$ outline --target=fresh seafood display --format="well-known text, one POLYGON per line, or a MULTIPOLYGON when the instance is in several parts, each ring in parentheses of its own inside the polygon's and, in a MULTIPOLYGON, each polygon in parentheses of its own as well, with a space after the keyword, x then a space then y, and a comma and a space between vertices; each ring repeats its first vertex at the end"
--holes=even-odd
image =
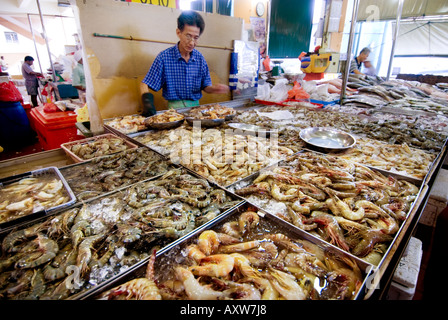
POLYGON ((134 137, 138 141, 162 153, 170 158, 173 163, 178 163, 187 167, 204 177, 223 186, 229 185, 244 177, 256 172, 266 166, 292 155, 295 151, 279 143, 277 146, 275 137, 269 138, 252 135, 236 134, 233 129, 197 129, 190 127, 182 126, 173 130, 163 130, 155 132, 150 132, 134 137))
POLYGON ((153 116, 146 119, 145 124, 150 125, 156 123, 164 123, 182 120, 186 117, 185 116, 174 109, 170 109, 170 110, 164 112, 153 116))
POLYGON ((436 159, 436 154, 427 152, 423 150, 411 149, 406 143, 393 145, 378 141, 366 138, 359 138, 356 145, 352 148, 337 153, 329 154, 351 161, 406 176, 417 178, 422 180, 427 174, 432 163, 436 159))
POLYGON ((84 142, 82 141, 78 143, 70 143, 66 145, 67 150, 74 154, 78 158, 82 160, 88 160, 97 157, 111 154, 119 152, 126 150, 130 148, 136 148, 121 138, 115 136, 111 134, 106 134, 84 142))
MULTIPOLYGON (((153 130, 137 134, 129 136, 134 140, 166 156, 169 156, 171 152, 179 142, 179 138, 188 131, 192 131, 192 127, 186 124, 182 124, 182 125, 176 128, 171 129, 157 130, 158 131, 153 130)), ((193 133, 188 132, 188 137, 193 133)))
POLYGON ((60 170, 78 199, 83 200, 89 199, 97 196, 105 192, 111 191, 121 187, 166 173, 169 169, 170 165, 162 156, 144 147, 136 149, 129 149, 125 151, 111 155, 95 158, 88 162, 64 168, 60 170))
POLYGON ((344 250, 364 259, 373 264, 378 264, 408 213, 419 192, 419 188, 406 180, 399 180, 341 158, 306 152, 297 154, 273 168, 263 171, 246 186, 240 185, 235 186, 235 193, 246 198, 250 202, 310 233, 314 234, 344 250))
POLYGON ((349 96, 343 103, 345 105, 352 105, 364 107, 377 107, 382 106, 397 107, 404 110, 422 110, 439 114, 448 115, 448 94, 439 89, 435 86, 423 83, 400 80, 399 79, 386 81, 379 77, 375 77, 351 74, 347 86, 358 90, 358 94, 349 96))
MULTIPOLYGON (((256 208, 249 208, 249 210, 233 216, 212 229, 204 231, 179 248, 172 249, 157 259, 154 268, 154 280, 158 289, 158 293, 162 299, 171 300, 185 299, 190 300, 226 300, 230 299, 241 300, 300 300, 353 299, 361 287, 364 273, 353 259, 327 251, 282 229, 271 221, 258 216, 256 208)), ((146 290, 140 290, 138 295, 143 295, 146 290)), ((129 287, 129 282, 119 287, 129 287)))
MULTIPOLYGON (((379 77, 349 75, 347 98, 341 104, 319 108, 308 102, 289 101, 277 106, 235 109, 218 104, 198 106, 182 113, 172 109, 148 118, 138 115, 125 116, 105 121, 105 125, 131 137, 127 140, 114 136, 85 143, 70 143, 70 151, 85 162, 59 169, 72 190, 68 193, 61 181, 49 175, 28 177, 7 185, 0 184, 0 224, 68 202, 74 192, 79 202, 75 207, 3 233, 0 239, 0 300, 21 299, 68 299, 100 285, 139 263, 147 261, 145 273, 100 294, 99 299, 136 299, 141 300, 200 299, 354 299, 362 286, 366 266, 379 266, 408 217, 420 192, 420 185, 448 140, 448 94, 432 86, 397 80, 386 81, 379 77), (304 150, 306 145, 299 135, 301 130, 310 127, 330 127, 356 135, 356 144, 349 149, 325 155, 304 150), (218 225, 188 238, 197 228, 230 211, 234 213, 218 225), (225 120, 267 128, 264 132, 231 127, 225 120), (190 118, 218 123, 213 129, 187 124, 190 118), (179 244, 156 257, 156 252, 182 237, 179 244), (130 148, 132 139, 147 147, 130 148), (268 212, 266 219, 258 210, 268 212)), ((342 79, 335 79, 316 85, 314 94, 331 100, 340 94, 342 79)))
POLYGON ((389 121, 367 117, 346 113, 334 112, 313 108, 284 106, 281 110, 286 110, 294 114, 291 119, 280 121, 275 121, 262 114, 275 111, 279 109, 273 105, 256 110, 250 110, 238 111, 233 121, 254 124, 263 123, 264 127, 279 129, 279 136, 281 136, 281 129, 286 126, 302 129, 310 127, 331 127, 364 137, 371 138, 391 144, 401 144, 406 143, 408 146, 429 151, 439 151, 442 147, 447 139, 447 135, 434 132, 433 130, 423 129, 417 124, 413 122, 389 121))
POLYGON ((443 133, 446 136, 448 136, 448 116, 437 114, 433 114, 425 112, 406 112, 402 109, 397 108, 393 109, 384 107, 368 109, 358 107, 346 104, 341 106, 342 105, 334 104, 336 105, 326 106, 325 109, 329 111, 338 112, 349 113, 366 117, 368 116, 369 121, 380 121, 412 123, 418 128, 426 130, 430 130, 443 133))
MULTIPOLYGON (((196 172, 202 176, 220 185, 225 186, 229 185, 249 175, 258 171, 262 168, 285 158, 294 153, 291 149, 277 145, 268 139, 251 135, 247 135, 229 134, 221 135, 219 131, 206 130, 202 136, 202 142, 199 148, 195 146, 195 142, 201 137, 195 137, 194 132, 191 141, 187 139, 186 144, 192 143, 190 150, 185 150, 185 144, 174 149, 170 156, 173 162, 180 163, 196 172)), ((185 138, 180 141, 185 141, 185 138)))
POLYGON ((125 134, 131 133, 146 129, 146 126, 144 122, 146 118, 140 115, 126 115, 128 116, 119 117, 109 120, 110 121, 105 121, 105 124, 125 134))
POLYGON ((191 108, 187 113, 187 117, 198 119, 213 119, 224 118, 227 116, 231 116, 235 114, 235 110, 232 108, 223 106, 219 104, 213 104, 211 105, 205 105, 191 108))
POLYGON ((17 181, 6 185, 0 188, 0 224, 12 221, 39 211, 49 209, 67 203, 71 200, 69 195, 60 178, 53 174, 49 173, 44 175, 26 177, 17 181))
POLYGON ((209 185, 208 181, 188 174, 183 169, 173 169, 157 180, 139 183, 105 197, 99 198, 81 207, 74 208, 30 226, 11 231, 2 239, 0 267, 0 299, 64 299, 93 287, 118 274, 138 262, 149 257, 152 250, 159 249, 241 202, 241 200, 234 200, 223 190, 209 185))

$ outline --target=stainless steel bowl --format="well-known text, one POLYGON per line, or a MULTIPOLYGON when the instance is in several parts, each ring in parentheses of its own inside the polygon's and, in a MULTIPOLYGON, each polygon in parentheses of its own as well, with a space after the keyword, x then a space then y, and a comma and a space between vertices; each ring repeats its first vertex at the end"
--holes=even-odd
POLYGON ((340 150, 347 149, 353 147, 356 143, 356 139, 351 135, 343 131, 331 128, 319 127, 311 127, 300 131, 300 138, 310 145, 321 148, 333 150, 340 150))
POLYGON ((188 117, 184 118, 186 119, 187 123, 193 126, 194 123, 198 123, 199 122, 201 126, 206 127, 215 127, 220 125, 225 122, 225 118, 211 119, 199 119, 188 117))
POLYGON ((153 123, 146 121, 150 118, 146 118, 145 121, 145 125, 151 128, 160 130, 167 129, 171 129, 180 126, 184 121, 184 119, 170 122, 153 123))
POLYGON ((275 131, 275 130, 269 128, 265 128, 255 125, 243 123, 228 123, 229 127, 252 133, 262 133, 269 134, 275 131))

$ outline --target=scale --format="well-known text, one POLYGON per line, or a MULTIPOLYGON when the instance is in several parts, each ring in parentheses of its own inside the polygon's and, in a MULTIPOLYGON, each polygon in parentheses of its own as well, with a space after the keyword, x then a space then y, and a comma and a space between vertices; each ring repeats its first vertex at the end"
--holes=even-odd
POLYGON ((272 76, 278 76, 284 73, 284 71, 281 66, 281 64, 284 62, 281 60, 276 60, 272 62, 275 64, 273 65, 275 65, 272 70, 272 76))
POLYGON ((299 57, 299 59, 301 62, 301 70, 306 74, 304 78, 305 81, 314 80, 320 80, 324 78, 324 73, 329 66, 332 59, 332 53, 319 53, 317 49, 315 52, 302 53, 299 57))

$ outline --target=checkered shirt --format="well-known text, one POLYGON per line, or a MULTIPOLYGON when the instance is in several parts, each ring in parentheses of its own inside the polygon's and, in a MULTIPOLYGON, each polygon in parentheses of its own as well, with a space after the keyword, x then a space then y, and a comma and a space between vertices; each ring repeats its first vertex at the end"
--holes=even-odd
POLYGON ((150 88, 156 92, 163 88, 162 96, 167 100, 199 100, 202 96, 202 90, 206 87, 212 85, 208 66, 202 54, 194 48, 188 63, 182 58, 177 44, 159 53, 142 82, 146 84, 150 88))

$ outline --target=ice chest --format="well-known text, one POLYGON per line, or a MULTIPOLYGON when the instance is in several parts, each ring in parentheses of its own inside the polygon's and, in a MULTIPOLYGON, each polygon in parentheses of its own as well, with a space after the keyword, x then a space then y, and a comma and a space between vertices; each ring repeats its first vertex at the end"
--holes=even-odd
POLYGON ((49 150, 59 148, 62 143, 73 141, 86 138, 77 134, 76 120, 77 116, 75 112, 71 111, 47 113, 43 111, 44 106, 42 106, 31 109, 31 115, 34 121, 36 131, 43 148, 49 150))

